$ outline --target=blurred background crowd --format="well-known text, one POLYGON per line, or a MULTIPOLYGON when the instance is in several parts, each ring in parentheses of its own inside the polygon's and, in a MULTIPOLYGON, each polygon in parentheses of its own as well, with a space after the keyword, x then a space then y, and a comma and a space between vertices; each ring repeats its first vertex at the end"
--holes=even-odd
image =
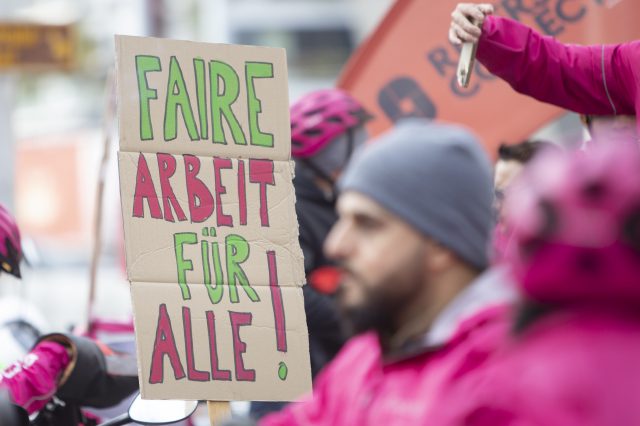
MULTIPOLYGON (((28 266, 24 267, 22 286, 10 277, 2 278, 8 282, 0 287, 0 295, 26 297, 46 317, 46 328, 64 329, 86 318, 92 239, 103 134, 108 130, 112 133, 111 150, 114 154, 117 146, 117 128, 105 129, 105 87, 108 74, 114 67, 114 34, 163 37, 198 41, 276 46, 287 49, 291 102, 311 90, 332 86, 351 53, 374 28, 394 1, 387 0, 60 0, 3 0, 0 4, 0 23, 21 22, 64 26, 70 34, 58 40, 59 66, 33 69, 0 56, 0 201, 14 211, 24 236, 28 266)), ((126 320, 130 314, 129 293, 124 269, 122 228, 115 156, 111 155, 107 170, 103 209, 102 252, 97 278, 96 316, 126 320)), ((13 43, 21 43, 14 38, 30 36, 13 33, 13 43)), ((9 32, 0 30, 0 37, 9 37, 9 32)))

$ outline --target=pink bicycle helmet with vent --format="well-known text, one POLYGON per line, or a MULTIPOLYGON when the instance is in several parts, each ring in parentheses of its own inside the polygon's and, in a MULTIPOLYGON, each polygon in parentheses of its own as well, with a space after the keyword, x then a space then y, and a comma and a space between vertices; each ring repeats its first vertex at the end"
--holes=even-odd
POLYGON ((21 277, 20 268, 20 262, 22 259, 22 254, 20 233, 17 225, 14 219, 4 206, 0 204, 0 270, 11 274, 19 278, 21 277))
POLYGON ((506 259, 510 264, 524 295, 533 300, 546 303, 561 304, 581 302, 597 303, 640 304, 640 152, 638 147, 629 143, 609 143, 596 146, 585 152, 562 153, 558 152, 543 152, 509 189, 505 206, 505 220, 513 232, 513 241, 506 253, 506 259))
POLYGON ((350 129, 364 124, 370 117, 361 104, 344 91, 337 89, 326 89, 313 92, 303 97, 290 107, 291 125, 292 155, 299 158, 308 158, 314 155, 330 142, 350 129))

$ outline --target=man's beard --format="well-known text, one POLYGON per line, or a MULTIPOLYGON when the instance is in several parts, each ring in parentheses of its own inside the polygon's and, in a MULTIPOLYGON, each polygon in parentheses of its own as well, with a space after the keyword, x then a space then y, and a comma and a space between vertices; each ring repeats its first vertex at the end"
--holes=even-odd
MULTIPOLYGON (((380 334, 391 334, 393 331, 393 310, 389 309, 389 305, 382 296, 381 292, 372 291, 368 291, 365 301, 358 306, 341 307, 342 314, 345 320, 346 334, 352 336, 372 330, 380 334)), ((338 298, 343 290, 338 289, 338 298)))
MULTIPOLYGON (((392 336, 402 324, 398 324, 398 318, 401 312, 407 309, 415 300, 424 289, 425 283, 425 275, 423 263, 424 255, 421 250, 416 256, 382 278, 376 286, 368 286, 362 277, 357 274, 347 266, 343 265, 344 271, 350 274, 355 285, 359 285, 365 293, 363 302, 356 306, 341 306, 341 310, 346 321, 347 335, 354 335, 369 331, 375 331, 381 339, 387 339, 392 336), (401 293, 397 289, 403 289, 401 293)), ((339 301, 343 290, 339 288, 338 295, 339 301)))

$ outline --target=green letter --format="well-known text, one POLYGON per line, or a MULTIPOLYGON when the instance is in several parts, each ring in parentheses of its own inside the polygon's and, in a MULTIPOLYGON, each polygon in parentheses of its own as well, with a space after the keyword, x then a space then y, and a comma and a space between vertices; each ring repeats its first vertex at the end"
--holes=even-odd
POLYGON ((186 278, 186 271, 190 271, 193 270, 193 266, 192 261, 188 259, 184 259, 184 253, 183 244, 197 244, 198 240, 196 233, 185 232, 187 233, 180 233, 174 234, 174 243, 178 278, 178 282, 182 292, 182 296, 184 300, 189 300, 191 297, 186 278))
POLYGON ((213 143, 227 144, 222 126, 222 117, 223 115, 231 131, 235 143, 246 145, 246 139, 240 124, 232 111, 231 106, 239 96, 239 78, 234 69, 226 63, 219 61, 210 61, 209 65, 210 75, 210 93, 211 111, 213 134, 213 143), (220 83, 221 79, 223 83, 222 94, 220 91, 220 83))
POLYGON ((147 72, 154 72, 161 71, 161 63, 159 57, 144 55, 136 55, 136 69, 139 93, 140 111, 140 140, 149 140, 153 139, 153 132, 149 106, 150 99, 157 99, 157 93, 156 89, 149 88, 146 75, 147 72))
POLYGON ((261 102, 256 96, 253 78, 273 78, 273 64, 269 63, 247 62, 245 67, 246 73, 246 79, 249 119, 249 123, 251 139, 251 144, 266 147, 273 147, 274 139, 273 134, 261 132, 258 120, 258 114, 262 111, 261 102))
POLYGON ((225 240, 226 248, 226 253, 227 273, 231 303, 239 303, 237 284, 238 280, 252 302, 256 302, 260 301, 259 296, 251 286, 247 277, 240 264, 244 262, 248 259, 250 252, 249 244, 243 237, 236 235, 228 235, 225 240))
POLYGON ((205 67, 205 61, 197 57, 194 61, 194 66, 196 78, 196 86, 200 127, 201 132, 200 136, 202 140, 208 139, 208 123, 206 99, 205 67))
MULTIPOLYGON (((215 286, 212 286, 211 281, 211 269, 209 261, 209 242, 202 240, 201 243, 201 247, 203 263, 204 281, 205 286, 207 289, 210 300, 212 304, 216 304, 220 302, 223 296, 224 287, 222 270, 218 242, 211 243, 213 251, 213 265, 215 276, 215 286)), ((215 237, 216 233, 214 228, 211 228, 210 236, 215 237)))
POLYGON ((177 133, 177 111, 178 105, 181 109, 183 118, 191 140, 199 140, 199 136, 185 83, 180 66, 175 56, 172 56, 170 62, 164 121, 164 137, 165 141, 176 139, 177 133))

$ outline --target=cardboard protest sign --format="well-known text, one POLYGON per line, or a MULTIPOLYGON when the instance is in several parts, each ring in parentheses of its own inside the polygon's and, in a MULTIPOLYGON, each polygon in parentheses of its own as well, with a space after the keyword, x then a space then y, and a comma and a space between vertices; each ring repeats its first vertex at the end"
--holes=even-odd
POLYGON ((145 399, 250 400, 293 400, 310 389, 308 338, 301 286, 304 282, 302 253, 299 245, 290 146, 286 60, 283 49, 208 44, 148 38, 116 36, 120 137, 119 170, 125 233, 127 269, 133 299, 141 391, 145 399))
MULTIPOLYGON (((375 117, 368 126, 369 133, 376 136, 401 118, 412 116, 441 119, 465 124, 479 134, 489 152, 494 155, 500 142, 517 142, 528 137, 546 123, 562 114, 562 110, 517 93, 506 83, 492 75, 476 60, 473 70, 473 77, 467 89, 461 88, 457 83, 457 71, 460 48, 452 46, 447 39, 452 11, 461 0, 424 1, 420 0, 398 0, 375 31, 350 59, 341 76, 338 85, 360 100, 375 117)), ((640 27, 636 22, 640 12, 640 2, 628 0, 492 0, 498 15, 518 20, 538 31, 567 43, 590 44, 616 43, 640 38, 640 27)))

